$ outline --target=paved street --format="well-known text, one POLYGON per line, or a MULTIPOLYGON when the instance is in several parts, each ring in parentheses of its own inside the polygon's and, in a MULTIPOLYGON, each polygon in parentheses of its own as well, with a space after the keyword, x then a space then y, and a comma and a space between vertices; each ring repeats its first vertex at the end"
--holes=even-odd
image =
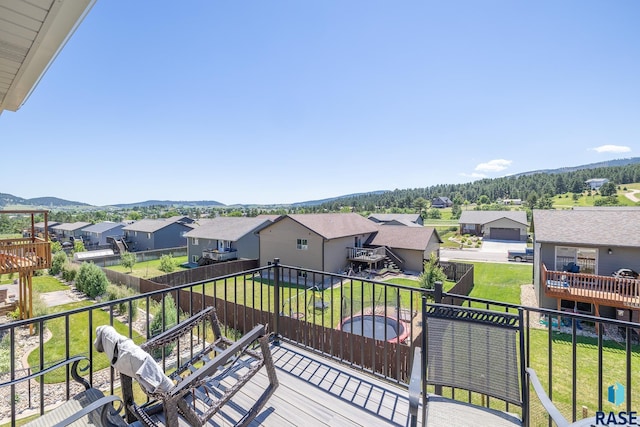
POLYGON ((443 261, 452 260, 484 261, 487 262, 508 262, 507 253, 510 250, 524 250, 526 247, 526 243, 520 242, 490 241, 486 239, 483 243, 481 248, 467 249, 446 249, 444 248, 440 250, 440 256, 443 261))

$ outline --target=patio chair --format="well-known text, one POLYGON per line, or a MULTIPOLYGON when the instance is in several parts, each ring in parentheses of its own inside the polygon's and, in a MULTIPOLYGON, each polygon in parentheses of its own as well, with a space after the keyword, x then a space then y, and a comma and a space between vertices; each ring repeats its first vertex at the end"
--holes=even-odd
POLYGON ((242 426, 248 425, 258 414, 278 385, 265 326, 259 324, 235 342, 223 336, 214 307, 209 307, 138 346, 129 339, 104 326, 97 334, 95 346, 99 351, 104 351, 112 361, 112 365, 120 373, 127 420, 131 423, 137 419, 143 426, 156 427, 161 423, 168 427, 176 427, 180 425, 203 426, 265 365, 269 382, 262 393, 235 424, 242 426), (189 341, 185 354, 177 354, 170 373, 166 375, 152 357, 154 353, 165 353, 167 346, 176 345, 179 350, 181 338, 189 341), (134 377, 149 400, 146 404, 135 403, 132 385, 134 377), (209 344, 199 339, 207 322, 212 327, 214 338, 209 344))
POLYGON ((498 312, 473 308, 439 304, 427 304, 424 298, 422 311, 426 326, 422 347, 427 353, 416 347, 410 384, 410 414, 412 426, 417 424, 419 400, 422 393, 423 413, 423 426, 453 425, 458 426, 528 426, 529 384, 530 379, 544 407, 559 427, 569 425, 546 395, 533 370, 525 368, 523 322, 522 309, 515 313, 498 312), (435 386, 436 392, 442 394, 442 387, 446 387, 448 397, 437 394, 426 394, 426 384, 435 386), (519 407, 521 416, 513 412, 514 407, 519 407), (467 401, 454 400, 462 395, 467 401))

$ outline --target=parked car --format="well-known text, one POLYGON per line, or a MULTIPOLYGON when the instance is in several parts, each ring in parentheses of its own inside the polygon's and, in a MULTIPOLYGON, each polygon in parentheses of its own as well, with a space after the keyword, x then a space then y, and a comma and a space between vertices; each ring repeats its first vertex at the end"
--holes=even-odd
POLYGON ((533 248, 526 248, 524 251, 520 250, 512 250, 508 251, 508 261, 523 262, 521 261, 533 262, 534 256, 534 252, 533 248))

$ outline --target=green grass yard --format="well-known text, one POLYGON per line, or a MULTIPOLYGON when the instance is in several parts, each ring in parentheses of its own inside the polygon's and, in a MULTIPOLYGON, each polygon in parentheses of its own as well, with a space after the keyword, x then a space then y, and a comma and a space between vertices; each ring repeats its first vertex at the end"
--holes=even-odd
MULTIPOLYGON (((132 271, 120 265, 111 266, 106 268, 119 272, 129 274, 136 277, 145 278, 150 278, 165 275, 165 273, 159 269, 160 265, 160 259, 148 261, 139 262, 134 265, 132 271)), ((174 257, 173 260, 176 267, 174 271, 178 271, 186 269, 180 265, 188 261, 188 256, 182 256, 180 257, 174 257)))
MULTIPOLYGON (((83 312, 69 316, 69 334, 65 333, 65 317, 47 321, 45 326, 52 334, 51 338, 44 344, 45 366, 67 358, 65 350, 67 339, 69 343, 69 355, 83 355, 87 356, 86 351, 92 344, 87 326, 89 322, 89 312, 83 312)), ((109 313, 101 309, 91 310, 94 329, 98 326, 110 324, 109 313)), ((87 301, 82 301, 49 308, 50 313, 63 312, 82 307, 90 306, 94 303, 87 301)), ((109 362, 103 353, 94 352, 93 367, 93 372, 109 367, 109 362)), ((45 382, 50 383, 64 382, 66 369, 59 369, 45 376, 45 382)), ((28 364, 36 371, 40 365, 39 348, 32 351, 28 356, 28 364)), ((128 336, 128 326, 114 319, 113 325, 118 332, 128 336)), ((142 343, 145 338, 134 332, 133 338, 136 343, 142 343)))
POLYGON ((50 276, 34 276, 32 282, 34 291, 40 293, 45 293, 57 291, 67 290, 71 289, 68 286, 60 282, 57 278, 50 276))

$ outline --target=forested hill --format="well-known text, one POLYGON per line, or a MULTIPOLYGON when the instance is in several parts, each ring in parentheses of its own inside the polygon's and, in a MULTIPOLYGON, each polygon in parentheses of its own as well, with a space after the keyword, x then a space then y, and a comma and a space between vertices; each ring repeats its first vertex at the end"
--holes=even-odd
POLYGON ((342 206, 352 206, 359 210, 373 211, 386 208, 411 208, 415 206, 414 201, 419 198, 430 200, 434 197, 443 196, 453 199, 476 203, 481 195, 486 195, 492 203, 499 199, 518 199, 527 200, 533 198, 551 197, 555 195, 569 192, 578 193, 584 190, 586 180, 594 178, 606 178, 618 185, 640 182, 640 162, 621 166, 591 168, 562 173, 539 173, 490 179, 485 179, 463 184, 441 184, 423 188, 396 190, 378 194, 366 194, 354 197, 340 198, 319 206, 320 209, 335 210, 342 206))

